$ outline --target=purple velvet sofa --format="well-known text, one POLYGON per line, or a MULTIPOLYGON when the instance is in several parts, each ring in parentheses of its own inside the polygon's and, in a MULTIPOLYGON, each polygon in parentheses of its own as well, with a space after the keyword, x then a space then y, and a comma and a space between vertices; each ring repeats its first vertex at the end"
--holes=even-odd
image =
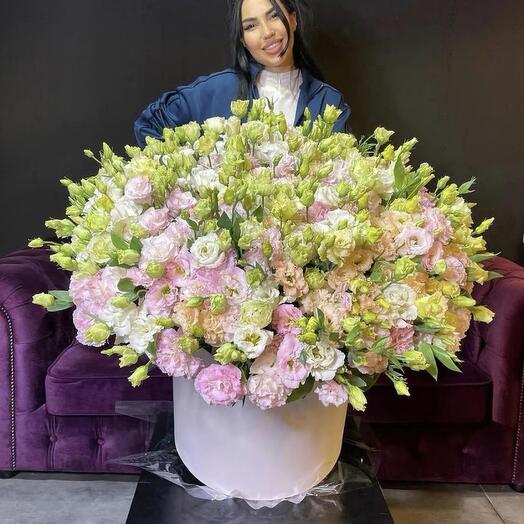
MULTIPOLYGON (((128 369, 119 369, 117 358, 109 358, 74 341, 70 312, 49 313, 30 302, 33 293, 66 288, 69 275, 50 264, 47 251, 25 249, 0 258, 0 470, 8 474, 19 470, 97 472, 137 472, 133 468, 108 464, 106 460, 146 450, 153 428, 145 421, 115 414, 115 402, 134 400, 172 400, 172 381, 157 371, 140 388, 132 389, 127 380, 128 369)), ((379 478, 383 480, 506 483, 522 488, 524 484, 524 268, 501 257, 486 262, 490 269, 498 271, 505 276, 476 287, 473 296, 496 312, 495 320, 489 325, 473 322, 463 345, 463 374, 441 370, 438 384, 427 373, 411 373, 411 397, 398 397, 387 380, 380 380, 368 394, 368 409, 363 418, 372 429, 372 442, 380 451, 379 478)))

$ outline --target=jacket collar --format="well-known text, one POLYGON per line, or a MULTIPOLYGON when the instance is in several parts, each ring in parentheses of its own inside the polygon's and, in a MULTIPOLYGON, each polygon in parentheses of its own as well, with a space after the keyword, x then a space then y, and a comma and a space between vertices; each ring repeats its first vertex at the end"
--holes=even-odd
MULTIPOLYGON (((323 86, 322 82, 311 75, 311 73, 305 68, 301 68, 302 78, 303 80, 301 84, 294 125, 299 125, 299 123, 302 119, 304 111, 314 96, 323 86)), ((256 85, 256 79, 258 75, 262 70, 264 66, 254 60, 250 60, 250 94, 252 99, 259 98, 258 89, 256 85)))

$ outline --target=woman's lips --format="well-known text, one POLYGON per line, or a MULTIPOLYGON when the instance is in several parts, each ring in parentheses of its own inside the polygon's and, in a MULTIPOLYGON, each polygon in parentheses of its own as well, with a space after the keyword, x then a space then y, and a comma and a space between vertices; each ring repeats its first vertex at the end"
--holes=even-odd
POLYGON ((282 44, 282 40, 280 40, 264 48, 265 52, 271 55, 275 55, 280 53, 281 52, 282 44))

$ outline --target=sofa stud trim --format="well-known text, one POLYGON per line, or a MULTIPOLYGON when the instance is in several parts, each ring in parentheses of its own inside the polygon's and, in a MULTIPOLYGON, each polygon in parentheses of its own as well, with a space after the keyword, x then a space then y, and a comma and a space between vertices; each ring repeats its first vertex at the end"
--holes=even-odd
POLYGON ((524 390, 524 363, 523 361, 521 376, 520 394, 519 403, 519 407, 516 436, 514 460, 513 462, 513 466, 512 483, 516 483, 517 465, 518 467, 519 452, 520 444, 521 428, 523 416, 524 390))
POLYGON ((9 345, 9 407, 10 423, 11 445, 11 469, 16 471, 16 436, 15 401, 15 373, 14 350, 14 335, 12 321, 8 312, 4 306, 0 303, 0 310, 4 315, 6 319, 8 327, 9 345))

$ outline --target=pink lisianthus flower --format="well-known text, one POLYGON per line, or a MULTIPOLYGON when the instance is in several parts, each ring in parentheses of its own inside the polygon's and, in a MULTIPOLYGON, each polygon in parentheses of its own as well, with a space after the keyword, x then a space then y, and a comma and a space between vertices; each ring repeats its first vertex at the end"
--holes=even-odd
POLYGON ((155 280, 147 275, 144 271, 136 267, 133 267, 128 269, 126 274, 127 278, 131 279, 135 286, 140 286, 148 288, 152 286, 152 285, 155 280))
POLYGON ((157 209, 150 207, 140 216, 139 221, 140 225, 144 227, 150 235, 156 235, 166 228, 169 223, 169 217, 167 208, 163 208, 157 209))
POLYGON ((186 192, 177 190, 173 190, 169 195, 167 199, 166 204, 168 208, 171 215, 174 216, 178 215, 182 210, 190 210, 197 204, 197 200, 193 196, 191 192, 186 192))
POLYGON ((311 223, 316 223, 321 221, 325 219, 328 213, 331 209, 331 207, 321 202, 315 201, 308 211, 308 218, 311 223))
POLYGON ((434 207, 434 204, 429 195, 428 188, 424 187, 419 190, 418 196, 420 197, 420 201, 421 205, 425 208, 429 208, 434 207))
POLYGON ((466 271, 465 266, 462 261, 458 258, 454 256, 446 256, 445 260, 447 268, 443 275, 444 278, 457 284, 461 286, 465 284, 467 275, 466 271))
POLYGON ((172 284, 179 287, 183 287, 187 285, 192 273, 191 262, 192 257, 187 247, 183 247, 180 251, 165 267, 166 277, 172 284))
POLYGON ((246 386, 243 382, 240 370, 232 364, 222 365, 213 364, 201 370, 196 377, 194 384, 197 391, 209 405, 230 406, 243 398, 247 392, 246 386))
POLYGON ((442 211, 434 207, 425 209, 424 214, 424 221, 425 219, 424 229, 429 232, 432 236, 434 238, 445 244, 453 237, 453 230, 449 222, 442 211))
POLYGON ((296 335, 300 333, 300 329, 292 324, 293 322, 303 316, 301 311, 297 307, 290 304, 282 304, 274 309, 272 317, 272 326, 278 334, 286 334, 290 333, 296 335))
POLYGON ((413 349, 413 344, 414 328, 410 327, 402 328, 392 327, 389 334, 392 346, 394 347, 396 353, 399 354, 405 353, 407 351, 413 349))
POLYGON ((125 196, 137 204, 150 204, 152 201, 152 193, 153 189, 150 181, 147 176, 137 176, 128 180, 124 189, 125 196))
POLYGON ((298 164, 297 159, 293 154, 285 153, 282 157, 275 169, 275 176, 278 178, 293 177, 298 169, 298 164))
POLYGON ((310 371, 310 365, 303 362, 300 358, 303 348, 303 344, 292 334, 287 334, 283 338, 278 350, 275 365, 277 371, 281 378, 283 383, 287 388, 294 389, 300 386, 306 379, 310 371))
POLYGON ((421 262, 425 269, 429 271, 433 270, 435 265, 438 261, 444 257, 444 251, 442 243, 438 240, 435 240, 432 245, 428 252, 422 257, 421 262))
POLYGON ((172 309, 178 300, 179 296, 178 289, 170 284, 170 282, 166 279, 159 279, 154 282, 146 293, 144 299, 143 305, 151 315, 162 317, 168 317, 172 314, 172 309))
POLYGON ((73 323, 77 331, 76 339, 82 344, 90 346, 94 345, 92 341, 88 341, 85 337, 85 332, 97 321, 89 313, 81 308, 76 307, 73 312, 73 323))
POLYGON ((248 397, 253 404, 264 410, 285 405, 290 392, 284 385, 280 376, 274 370, 270 369, 263 373, 249 376, 247 387, 248 397))
POLYGON ((333 380, 325 382, 322 382, 314 391, 318 396, 321 403, 326 407, 333 405, 339 407, 348 401, 348 393, 347 388, 333 380))
POLYGON ((177 377, 184 377, 192 379, 201 371, 204 366, 202 359, 188 354, 181 350, 178 344, 178 340, 182 335, 181 331, 170 329, 165 329, 157 336, 157 345, 156 364, 162 372, 170 376, 177 377))
POLYGON ((433 242, 433 238, 431 234, 424 229, 414 226, 407 226, 395 237, 395 244, 397 247, 398 254, 401 256, 410 256, 425 255, 429 250, 433 242))
POLYGON ((383 373, 387 368, 388 364, 388 360, 386 356, 382 355, 373 352, 369 352, 363 355, 363 363, 355 367, 362 373, 371 375, 383 373))

